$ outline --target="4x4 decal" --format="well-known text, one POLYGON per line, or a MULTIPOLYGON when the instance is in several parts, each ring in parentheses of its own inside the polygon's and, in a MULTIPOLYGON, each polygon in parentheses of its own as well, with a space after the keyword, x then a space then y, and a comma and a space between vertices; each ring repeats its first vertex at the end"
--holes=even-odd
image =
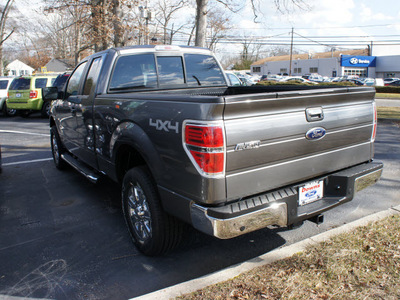
POLYGON ((174 126, 171 122, 172 121, 165 121, 158 119, 157 118, 154 122, 150 117, 149 121, 149 125, 156 128, 157 130, 161 131, 163 130, 167 132, 174 131, 177 133, 179 133, 179 122, 175 122, 174 126))

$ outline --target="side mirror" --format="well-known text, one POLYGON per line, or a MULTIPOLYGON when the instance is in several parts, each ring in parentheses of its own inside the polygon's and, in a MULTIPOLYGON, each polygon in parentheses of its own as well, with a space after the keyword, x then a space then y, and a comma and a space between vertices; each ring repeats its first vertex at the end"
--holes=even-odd
POLYGON ((57 87, 44 87, 46 88, 42 88, 42 97, 44 101, 48 101, 57 100, 59 97, 60 99, 57 87))

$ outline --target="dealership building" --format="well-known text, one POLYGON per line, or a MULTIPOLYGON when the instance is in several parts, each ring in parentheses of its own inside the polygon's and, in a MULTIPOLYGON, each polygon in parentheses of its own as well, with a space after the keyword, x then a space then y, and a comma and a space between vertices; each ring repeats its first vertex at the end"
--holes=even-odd
POLYGON ((380 55, 374 56, 370 55, 370 48, 364 49, 340 51, 333 51, 321 53, 297 54, 293 54, 290 62, 290 55, 269 57, 258 61, 251 65, 251 70, 252 74, 262 75, 275 74, 289 74, 292 76, 301 76, 307 74, 317 73, 323 76, 332 77, 340 77, 348 75, 357 75, 360 77, 381 78, 394 77, 400 77, 400 55, 380 55))

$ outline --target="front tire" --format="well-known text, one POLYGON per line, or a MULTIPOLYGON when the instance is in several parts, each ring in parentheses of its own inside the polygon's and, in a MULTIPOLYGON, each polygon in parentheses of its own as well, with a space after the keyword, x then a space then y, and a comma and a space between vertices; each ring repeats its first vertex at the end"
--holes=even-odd
POLYGON ((175 218, 167 214, 163 211, 155 184, 147 168, 143 167, 135 167, 126 173, 123 180, 122 191, 122 203, 123 213, 130 233, 133 241, 139 251, 148 256, 162 255, 172 250, 178 246, 183 236, 183 224, 175 218))
POLYGON ((44 101, 41 111, 41 116, 44 118, 49 118, 50 115, 51 103, 50 101, 46 101, 45 103, 44 101))
POLYGON ((65 161, 62 159, 61 154, 65 152, 65 149, 61 142, 56 126, 52 126, 50 131, 51 135, 50 139, 51 141, 51 147, 54 164, 55 164, 56 168, 61 170, 65 169, 67 165, 65 161))

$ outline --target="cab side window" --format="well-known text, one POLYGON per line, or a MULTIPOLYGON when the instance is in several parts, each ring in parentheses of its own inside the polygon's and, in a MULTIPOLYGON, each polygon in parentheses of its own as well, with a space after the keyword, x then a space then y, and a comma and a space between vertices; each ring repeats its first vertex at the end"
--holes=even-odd
POLYGON ((68 82, 68 85, 66 91, 65 99, 72 95, 78 95, 80 82, 83 75, 84 70, 86 65, 86 62, 85 62, 78 66, 78 67, 71 76, 68 82))
POLYGON ((90 67, 84 86, 83 95, 89 95, 91 91, 92 88, 96 86, 97 80, 100 72, 101 66, 101 57, 94 59, 90 67))

